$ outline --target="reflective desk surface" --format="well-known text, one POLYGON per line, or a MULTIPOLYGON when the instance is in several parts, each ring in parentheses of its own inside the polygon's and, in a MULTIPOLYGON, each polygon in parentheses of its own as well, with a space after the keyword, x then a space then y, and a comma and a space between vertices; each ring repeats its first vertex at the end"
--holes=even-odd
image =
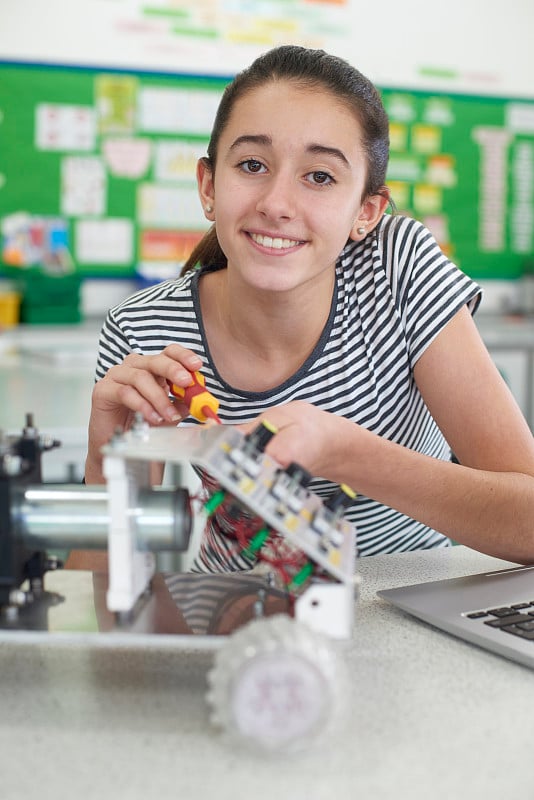
POLYGON ((534 759, 532 753, 534 726, 534 674, 528 669, 453 638, 403 614, 375 596, 376 589, 506 567, 508 563, 492 559, 460 546, 449 550, 367 558, 360 563, 363 590, 357 608, 355 635, 345 651, 352 682, 346 700, 350 717, 345 729, 309 752, 285 758, 257 756, 230 744, 210 725, 205 700, 206 676, 214 656, 209 651, 162 648, 96 647, 81 643, 65 645, 0 642, 0 733, 1 793, 2 800, 82 798, 88 800, 170 798, 233 800, 244 797, 319 800, 387 799, 448 800, 452 798, 533 800, 534 794, 534 759))

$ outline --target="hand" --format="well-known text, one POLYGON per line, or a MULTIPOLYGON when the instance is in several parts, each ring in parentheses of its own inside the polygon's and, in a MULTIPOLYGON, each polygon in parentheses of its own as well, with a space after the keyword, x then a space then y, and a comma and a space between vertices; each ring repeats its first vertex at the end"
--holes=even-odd
POLYGON ((86 466, 86 479, 88 483, 102 481, 101 469, 102 459, 100 452, 102 446, 108 442, 117 428, 129 429, 137 412, 141 413, 144 419, 152 425, 175 425, 189 413, 187 406, 178 402, 172 402, 169 397, 167 381, 186 387, 191 381, 190 372, 201 368, 202 360, 191 351, 177 344, 171 344, 157 355, 148 356, 129 354, 121 364, 111 367, 103 378, 96 383, 93 390, 91 412, 89 424, 89 448, 86 466))
POLYGON ((315 476, 327 479, 336 480, 334 476, 339 470, 339 449, 346 441, 346 426, 350 424, 352 432, 356 426, 344 418, 318 408, 304 401, 294 401, 285 405, 271 408, 253 421, 239 427, 246 434, 255 429, 264 419, 277 429, 276 435, 271 439, 266 448, 266 452, 285 468, 292 462, 296 462, 315 476))

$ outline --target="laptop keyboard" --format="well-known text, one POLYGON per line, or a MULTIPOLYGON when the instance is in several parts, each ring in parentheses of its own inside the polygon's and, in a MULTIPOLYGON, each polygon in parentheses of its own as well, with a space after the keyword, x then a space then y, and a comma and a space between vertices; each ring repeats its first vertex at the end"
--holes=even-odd
POLYGON ((518 603, 505 607, 494 608, 486 610, 476 611, 466 614, 466 618, 480 620, 490 627, 499 629, 505 632, 525 639, 534 641, 534 601, 528 601, 526 602, 518 603))

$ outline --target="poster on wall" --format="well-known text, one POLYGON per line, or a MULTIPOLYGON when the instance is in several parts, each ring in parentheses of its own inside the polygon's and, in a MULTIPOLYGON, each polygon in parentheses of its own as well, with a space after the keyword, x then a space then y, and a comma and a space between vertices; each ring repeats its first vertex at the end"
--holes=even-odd
POLYGON ((196 182, 196 162, 206 151, 215 112, 227 79, 213 77, 98 70, 76 67, 0 64, 0 267, 21 270, 53 266, 55 272, 76 270, 80 275, 134 277, 150 282, 176 276, 209 225, 199 200, 196 182), (54 244, 61 232, 61 260, 54 244))
POLYGON ((241 0, 197 0, 193 3, 181 0, 122 0, 113 23, 117 41, 123 41, 129 48, 133 46, 141 58, 148 57, 152 63, 159 58, 169 58, 175 63, 186 57, 186 64, 220 64, 226 73, 230 74, 246 65, 262 51, 281 44, 289 43, 310 47, 336 50, 336 42, 346 37, 349 29, 349 0, 241 0))
MULTIPOLYGON (((131 72, 0 63, 0 193, 1 263, 25 267, 44 260, 73 262, 83 275, 149 275, 153 278, 171 277, 177 272, 208 226, 198 198, 195 175, 196 160, 205 154, 217 104, 228 79, 221 77, 131 72)), ((422 221, 432 231, 445 253, 473 278, 515 279, 534 270, 534 101, 381 88, 390 123, 391 154, 387 178, 397 209, 422 221)))
POLYGON ((260 53, 274 46, 289 43, 343 53, 350 41, 352 0, 77 0, 71 3, 55 0, 37 4, 32 0, 3 0, 3 15, 0 30, 0 57, 57 64, 144 70, 230 76, 246 66, 260 53))
POLYGON ((390 158, 388 172, 388 183, 398 210, 421 220, 432 232, 445 253, 474 278, 517 278, 534 271, 534 102, 523 100, 383 89, 382 94, 390 122, 390 158))

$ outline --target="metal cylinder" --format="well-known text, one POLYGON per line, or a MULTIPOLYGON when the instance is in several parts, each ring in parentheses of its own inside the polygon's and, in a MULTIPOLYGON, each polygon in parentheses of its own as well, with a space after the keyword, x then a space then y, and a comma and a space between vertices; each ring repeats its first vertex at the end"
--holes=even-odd
MULTIPOLYGON (((24 488, 19 496, 14 515, 17 531, 27 546, 43 550, 51 548, 78 549, 107 549, 109 519, 107 487, 68 485, 37 485, 24 488)), ((192 526, 192 515, 189 494, 186 488, 166 489, 139 489, 136 506, 129 511, 134 520, 139 546, 153 552, 165 551, 184 552, 188 548, 192 526)))

